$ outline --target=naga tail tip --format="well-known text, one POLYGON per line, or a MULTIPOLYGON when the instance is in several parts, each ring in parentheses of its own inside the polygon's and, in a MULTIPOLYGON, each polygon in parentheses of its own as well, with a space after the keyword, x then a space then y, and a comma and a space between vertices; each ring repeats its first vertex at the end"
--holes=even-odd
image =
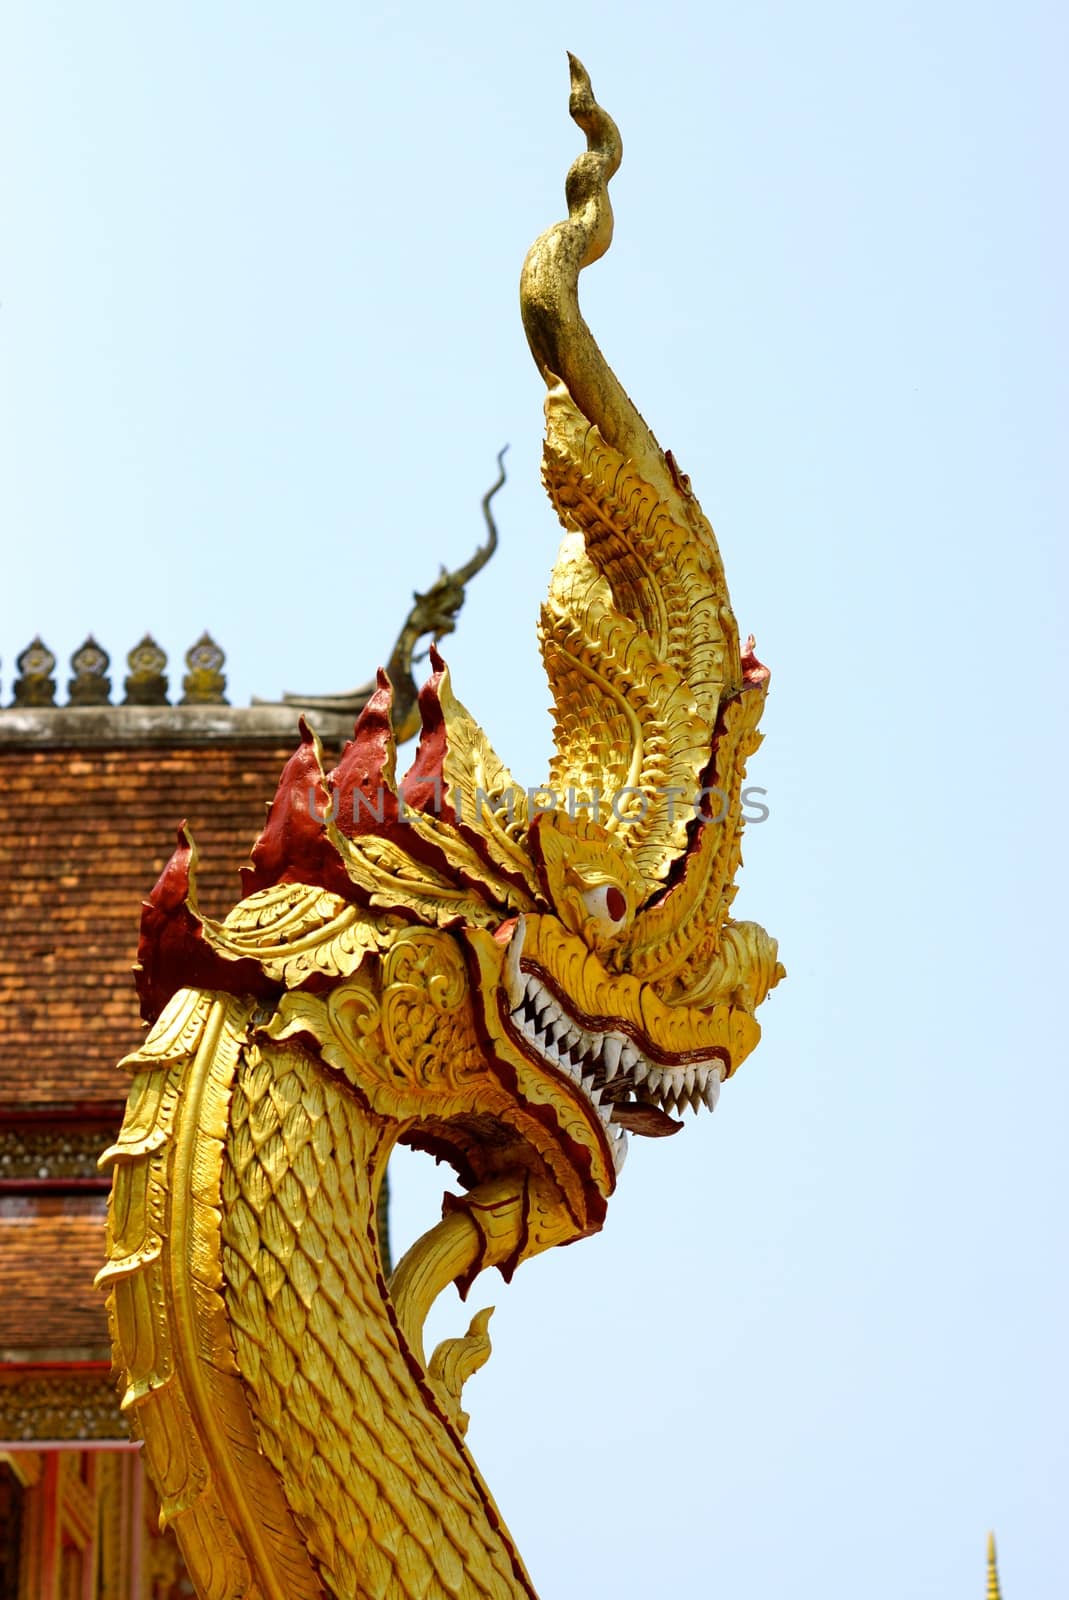
POLYGON ((588 138, 588 151, 602 159, 598 174, 598 182, 607 183, 618 169, 622 158, 622 141, 616 123, 596 101, 589 73, 577 57, 568 51, 570 75, 569 113, 588 138))
POLYGON ((533 357, 550 387, 562 380, 581 410, 609 436, 631 430, 636 417, 582 319, 578 302, 579 273, 606 253, 611 243, 614 223, 607 187, 622 160, 622 142, 616 124, 596 99, 586 67, 569 52, 570 84, 569 114, 586 136, 586 147, 571 164, 564 184, 568 215, 542 233, 530 248, 521 275, 520 298, 524 324, 533 357))
POLYGON ((578 121, 580 116, 596 108, 596 104, 589 74, 580 60, 570 50, 567 54, 570 72, 571 88, 569 112, 578 121))

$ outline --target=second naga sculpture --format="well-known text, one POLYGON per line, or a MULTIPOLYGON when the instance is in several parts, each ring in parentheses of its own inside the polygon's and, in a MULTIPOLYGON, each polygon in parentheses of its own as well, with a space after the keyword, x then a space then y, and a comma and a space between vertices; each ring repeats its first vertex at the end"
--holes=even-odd
POLYGON ((194 846, 184 835, 143 913, 139 984, 151 1033, 127 1063, 134 1077, 121 1137, 104 1159, 114 1172, 105 1283, 125 1409, 201 1597, 518 1597, 536 1592, 466 1445, 460 1385, 489 1352, 484 1312, 465 1336, 424 1351, 423 1319, 439 1291, 497 1265, 507 1277, 532 1254, 597 1232, 618 1181, 629 1136, 676 1132, 683 1112, 708 1106, 758 1041, 755 1010, 783 970, 764 931, 729 917, 740 850, 742 781, 766 693, 767 672, 738 638, 715 538, 681 470, 662 452, 602 357, 577 308, 578 273, 610 244, 608 183, 621 158, 618 132, 573 60, 571 111, 588 140, 567 178, 568 216, 533 245, 520 289, 529 343, 547 385, 544 481, 566 531, 541 620, 542 649, 555 703, 555 755, 545 790, 518 788, 460 701, 439 658, 420 698, 422 734, 412 769, 399 781, 385 674, 333 773, 326 773, 315 734, 304 728, 244 877, 244 897, 222 924, 196 912, 194 846), (391 1149, 400 1142, 434 1152, 454 1166, 463 1191, 387 1280, 375 1233, 376 1200, 391 1149))

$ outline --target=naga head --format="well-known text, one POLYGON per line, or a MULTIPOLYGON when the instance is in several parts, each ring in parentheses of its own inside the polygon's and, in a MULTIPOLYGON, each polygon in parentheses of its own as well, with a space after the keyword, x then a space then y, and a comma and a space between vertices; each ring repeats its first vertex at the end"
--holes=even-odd
POLYGON ((305 724, 244 878, 244 898, 222 924, 196 913, 193 847, 185 836, 144 911, 140 983, 146 1015, 156 1017, 182 984, 255 997, 252 1025, 264 1038, 306 1045, 382 1131, 383 1150, 399 1139, 449 1160, 472 1197, 520 1182, 527 1197, 521 1226, 492 1258, 507 1271, 533 1251, 596 1231, 622 1167, 629 1136, 676 1133, 684 1113, 709 1108, 760 1037, 755 1010, 781 975, 774 942, 758 926, 729 918, 740 854, 745 763, 755 745, 769 675, 737 633, 716 540, 683 472, 659 446, 603 358, 578 309, 578 274, 608 248, 613 226, 606 185, 620 162, 620 136, 573 58, 571 112, 588 143, 567 176, 568 217, 536 240, 522 269, 521 306, 529 343, 547 388, 543 481, 566 532, 540 619, 540 640, 555 707, 555 756, 543 787, 518 787, 453 689, 437 652, 419 702, 423 733, 406 777, 396 777, 390 682, 384 672, 335 770, 326 772, 318 739, 305 724))

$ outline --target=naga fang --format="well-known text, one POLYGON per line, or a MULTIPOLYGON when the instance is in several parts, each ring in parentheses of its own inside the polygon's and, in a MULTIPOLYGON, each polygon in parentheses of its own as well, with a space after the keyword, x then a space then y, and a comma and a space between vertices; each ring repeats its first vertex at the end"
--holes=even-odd
POLYGON ((507 1278, 527 1257, 600 1229, 632 1135, 676 1133, 683 1113, 708 1108, 759 1037, 754 1011, 781 975, 774 942, 758 926, 728 918, 740 856, 743 767, 754 747, 769 674, 738 636, 714 534, 672 456, 663 453, 600 353, 578 309, 578 273, 609 248, 613 221, 606 188, 621 159, 618 132, 573 58, 570 109, 588 144, 567 174, 568 217, 538 238, 524 264, 520 297, 528 340, 547 387, 544 482, 566 532, 539 627, 555 708, 555 758, 544 790, 519 790, 454 692, 439 656, 420 698, 422 733, 412 768, 397 780, 389 682, 383 673, 334 772, 305 725, 243 879, 244 897, 222 923, 197 913, 194 846, 185 833, 143 912, 138 983, 150 1034, 125 1064, 134 1076, 121 1136, 101 1160, 112 1172, 107 1264, 102 1271, 125 1412, 202 1598, 532 1597, 533 1584, 466 1447, 461 1384, 489 1355, 485 1311, 464 1335, 424 1352, 425 1315, 441 1289, 497 1265, 507 1278), (465 1191, 387 1277, 375 1213, 389 1155, 402 1142, 451 1162, 465 1191))

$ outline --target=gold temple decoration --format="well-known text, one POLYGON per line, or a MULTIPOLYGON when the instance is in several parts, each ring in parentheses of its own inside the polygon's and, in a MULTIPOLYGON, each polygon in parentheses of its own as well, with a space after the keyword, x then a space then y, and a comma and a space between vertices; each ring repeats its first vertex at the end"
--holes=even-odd
POLYGON ((107 674, 110 663, 109 655, 96 642, 90 634, 85 641, 71 657, 71 666, 74 676, 68 681, 68 700, 71 705, 92 706, 109 704, 111 682, 107 674))
POLYGON ((578 272, 611 242, 607 184, 620 161, 619 135, 573 59, 571 113, 588 140, 566 183, 569 216, 535 242, 524 268, 520 298, 530 345, 547 387, 544 482, 566 532, 541 618, 542 650, 554 700, 556 756, 545 788, 518 789, 431 648, 432 675, 420 695, 421 740, 408 775, 398 778, 390 677, 382 673, 335 771, 326 772, 319 739, 305 724, 243 878, 244 897, 222 922, 197 911, 195 846, 186 831, 144 909, 137 981, 151 1032, 125 1064, 133 1079, 121 1134, 101 1163, 113 1173, 105 1286, 123 1407, 202 1600, 313 1600, 361 1596, 515 1600, 536 1590, 466 1446, 462 1384, 489 1356, 488 1314, 427 1352, 425 1317, 440 1292, 495 1265, 506 1278, 533 1255, 599 1231, 633 1136, 670 1136, 707 1108, 759 1040, 755 1011, 784 972, 766 932, 729 916, 740 857, 743 780, 769 681, 749 642, 741 648, 715 538, 682 471, 659 447, 602 357, 578 310, 578 272), (387 1279, 375 1222, 390 1151, 402 1142, 451 1164, 462 1189, 387 1279))
POLYGON ((183 679, 183 694, 180 704, 228 704, 225 698, 226 678, 222 671, 225 659, 224 653, 206 630, 186 653, 185 662, 188 670, 183 679))
POLYGON ((138 644, 128 653, 127 660, 129 674, 124 681, 125 705, 168 705, 168 681, 164 670, 167 664, 167 656, 150 635, 146 634, 138 644))
POLYGON ((17 658, 18 675, 13 687, 13 706, 22 708, 39 707, 52 707, 55 703, 56 682, 52 675, 56 665, 56 658, 37 635, 17 658))
POLYGON ((987 1600, 1001 1600, 1001 1593, 997 1565, 997 1556, 995 1536, 993 1532, 989 1532, 987 1543, 987 1600))

